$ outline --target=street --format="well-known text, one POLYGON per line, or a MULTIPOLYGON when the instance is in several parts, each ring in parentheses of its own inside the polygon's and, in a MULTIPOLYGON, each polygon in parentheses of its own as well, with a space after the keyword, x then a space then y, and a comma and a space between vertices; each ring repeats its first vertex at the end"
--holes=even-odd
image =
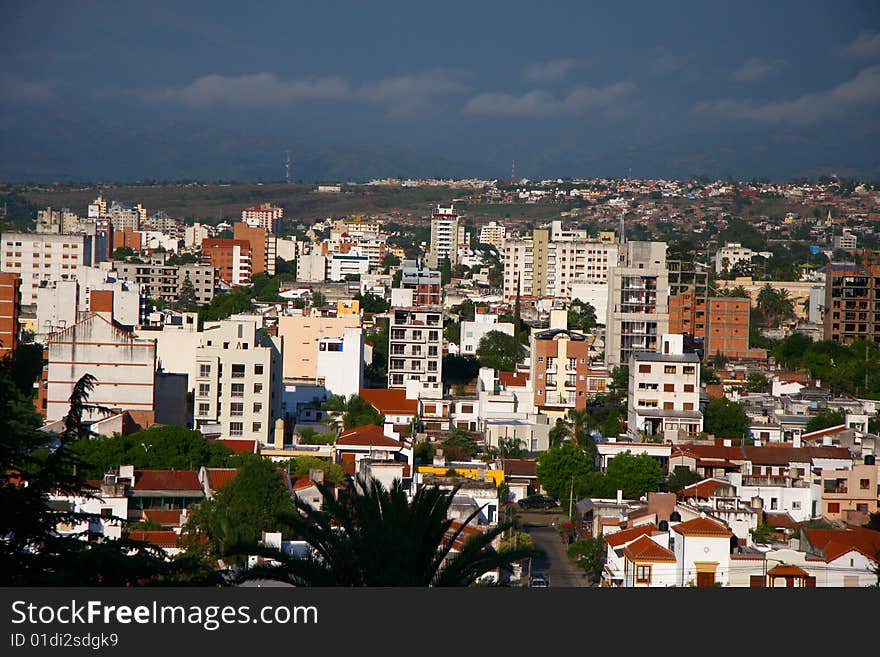
POLYGON ((548 577, 551 588, 564 587, 588 587, 588 581, 583 572, 572 565, 566 554, 566 550, 552 522, 565 522, 568 518, 557 510, 531 510, 518 512, 518 517, 523 530, 530 534, 537 546, 544 550, 547 555, 547 560, 533 560, 531 568, 532 574, 539 572, 543 573, 548 577))

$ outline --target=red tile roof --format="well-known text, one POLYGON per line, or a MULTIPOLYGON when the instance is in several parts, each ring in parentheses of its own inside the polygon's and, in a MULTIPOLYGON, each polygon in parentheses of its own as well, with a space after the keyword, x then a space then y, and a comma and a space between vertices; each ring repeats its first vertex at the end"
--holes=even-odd
POLYGON ((871 559, 876 559, 880 549, 880 532, 856 526, 849 526, 844 529, 823 529, 805 528, 804 532, 811 545, 824 553, 824 561, 830 562, 854 550, 871 559))
POLYGON ((234 454, 251 453, 258 453, 258 441, 254 440, 230 439, 223 439, 216 442, 219 442, 232 450, 234 454))
POLYGON ((686 498, 691 497, 707 498, 723 494, 720 489, 729 488, 733 485, 725 480, 714 478, 708 478, 687 486, 680 491, 679 495, 686 498))
POLYGON ((785 512, 767 512, 765 516, 765 524, 777 528, 793 528, 799 525, 789 513, 785 512))
POLYGON ((215 492, 219 490, 231 481, 236 476, 238 472, 236 468, 207 468, 208 485, 215 492))
POLYGON ((773 576, 783 576, 808 577, 810 573, 795 565, 788 565, 780 564, 768 569, 767 574, 773 576))
POLYGON ((802 434, 801 439, 808 441, 817 440, 825 436, 831 436, 848 430, 849 428, 846 424, 825 428, 802 434))
POLYGON ((743 448, 749 461, 756 464, 767 465, 786 465, 793 462, 809 462, 815 459, 834 459, 851 460, 852 456, 847 448, 830 446, 804 446, 799 448, 785 445, 760 446, 747 446, 743 448))
POLYGON ((696 536, 723 537, 730 538, 733 534, 724 524, 706 517, 700 517, 674 525, 671 530, 684 536, 696 536))
POLYGON ((656 525, 650 524, 643 525, 629 529, 619 531, 612 534, 603 536, 606 545, 612 548, 616 548, 626 543, 634 540, 642 536, 649 535, 658 529, 656 525))
POLYGON ((711 459, 733 461, 745 461, 741 447, 728 447, 711 444, 683 444, 673 446, 671 453, 671 459, 680 456, 685 456, 697 459, 711 459))
POLYGON ((406 399, 406 391, 402 389, 372 389, 364 388, 359 391, 360 396, 370 403, 377 410, 381 413, 385 414, 404 415, 416 415, 418 411, 418 400, 406 399))
POLYGON ((500 384, 506 388, 509 387, 522 387, 526 386, 529 378, 528 374, 520 372, 499 371, 498 375, 500 384))
POLYGON ((129 532, 129 539, 147 542, 163 548, 173 548, 178 547, 178 536, 174 531, 168 530, 163 530, 143 531, 139 530, 129 532))
POLYGON ((202 487, 199 482, 197 472, 193 470, 135 470, 134 491, 148 490, 202 491, 202 487))
POLYGON ((182 509, 147 509, 143 511, 143 516, 145 520, 149 520, 157 523, 165 527, 181 527, 181 519, 182 509))
POLYGON ((536 477, 536 469, 537 461, 528 459, 504 459, 503 464, 503 468, 505 476, 520 477, 536 477))
POLYGON ((627 545, 623 550, 623 552, 629 560, 641 562, 643 561, 660 562, 675 562, 676 560, 674 553, 660 545, 653 540, 647 535, 643 535, 627 545))
POLYGON ((345 431, 337 438, 336 446, 360 446, 381 447, 400 448, 403 443, 386 436, 383 429, 375 425, 365 425, 345 431))
POLYGON ((294 490, 300 490, 316 485, 310 478, 309 475, 291 475, 291 482, 294 490))

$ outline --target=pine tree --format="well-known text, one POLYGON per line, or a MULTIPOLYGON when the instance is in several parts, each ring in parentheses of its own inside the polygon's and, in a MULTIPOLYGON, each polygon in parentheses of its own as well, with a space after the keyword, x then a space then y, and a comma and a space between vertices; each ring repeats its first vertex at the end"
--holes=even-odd
POLYGON ((196 296, 195 289, 188 272, 187 272, 183 283, 180 290, 175 308, 182 312, 195 312, 199 310, 199 304, 196 296))

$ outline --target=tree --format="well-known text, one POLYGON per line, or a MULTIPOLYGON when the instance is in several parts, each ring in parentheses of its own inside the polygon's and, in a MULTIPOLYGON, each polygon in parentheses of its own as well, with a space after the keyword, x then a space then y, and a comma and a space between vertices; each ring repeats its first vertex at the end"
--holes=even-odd
POLYGON ((606 553, 606 546, 602 535, 596 538, 581 539, 575 541, 569 545, 567 552, 568 557, 574 559, 577 563, 594 582, 599 579, 604 568, 606 553))
POLYGON ((408 500, 408 490, 396 479, 388 490, 378 479, 359 479, 337 497, 329 486, 321 485, 324 510, 316 510, 301 500, 294 500, 299 512, 291 515, 292 534, 310 545, 310 554, 305 557, 292 557, 273 550, 262 550, 258 552, 279 561, 280 566, 255 568, 245 574, 245 578, 270 578, 301 586, 467 586, 477 582, 484 574, 496 569, 510 570, 515 562, 544 555, 536 548, 517 548, 498 552, 491 544, 513 526, 510 522, 503 523, 463 540, 463 531, 478 517, 479 509, 460 522, 451 519, 449 511, 458 488, 446 492, 433 485, 421 488, 408 500))
POLYGON ((289 528, 288 519, 295 511, 292 497, 276 464, 272 460, 252 459, 243 465, 232 479, 218 491, 214 497, 203 502, 191 513, 184 529, 185 543, 191 551, 211 559, 227 555, 239 546, 256 544, 264 531, 277 531, 289 528))
POLYGON ((324 402, 323 409, 330 413, 334 413, 341 416, 343 428, 347 430, 357 427, 372 424, 380 427, 384 426, 384 416, 360 395, 353 394, 348 399, 340 395, 335 395, 324 402))
POLYGON ((745 431, 749 424, 749 420, 741 404, 731 401, 723 397, 719 397, 710 401, 705 410, 704 421, 704 429, 707 433, 726 438, 742 438, 745 431))
POLYGON ((343 466, 328 459, 310 455, 301 455, 289 461, 290 473, 296 475, 309 475, 312 470, 321 470, 324 474, 325 481, 333 483, 342 483, 346 477, 343 466))
POLYGON ((826 410, 812 417, 803 430, 807 433, 816 431, 830 427, 845 424, 845 412, 841 409, 836 410, 826 410))
POLYGON ((187 272, 175 304, 175 309, 181 312, 197 312, 200 306, 197 299, 194 286, 188 272, 187 272))
POLYGON ((369 292, 363 295, 359 292, 354 297, 354 299, 359 301, 361 310, 367 313, 374 313, 374 314, 387 312, 390 307, 390 303, 382 298, 369 292))
POLYGON ((597 326, 597 319, 595 309, 590 303, 582 301, 579 299, 573 299, 569 307, 568 314, 568 327, 573 330, 588 331, 597 326))
POLYGON ((503 371, 515 371, 520 356, 521 350, 516 338, 500 331, 489 331, 480 341, 477 351, 481 366, 503 371))
POLYGON ((115 249, 112 255, 112 259, 117 261, 121 261, 136 255, 136 252, 130 247, 126 246, 122 246, 115 249))
POLYGON ((439 263, 439 267, 441 279, 441 285, 444 286, 449 283, 452 277, 452 269, 451 260, 447 254, 439 263))
POLYGON ((692 484, 702 480, 702 477, 696 472, 685 466, 677 466, 668 476, 666 480, 666 488, 668 492, 677 492, 692 484))
POLYGON ((663 476, 662 469, 658 461, 650 455, 644 454, 633 454, 629 451, 625 451, 612 458, 608 463, 605 474, 609 487, 622 490, 625 498, 636 499, 648 492, 657 491, 663 476))
POLYGON ((464 460, 472 458, 476 454, 477 448, 476 441, 473 434, 469 431, 459 428, 454 428, 441 442, 444 454, 449 460, 464 460))
POLYGON ((629 369, 628 365, 622 365, 613 367, 611 374, 612 380, 610 387, 613 397, 621 398, 624 395, 628 388, 629 382, 629 369))
POLYGON ((764 392, 768 390, 769 380, 763 373, 755 371, 748 374, 747 381, 746 390, 750 392, 764 392))
POLYGON ((772 541, 776 531, 774 527, 761 521, 755 528, 750 530, 753 542, 757 544, 767 544, 772 541))
POLYGON ((466 384, 470 382, 478 376, 480 367, 479 361, 472 356, 465 356, 454 354, 448 354, 443 357, 442 369, 444 381, 451 385, 466 384))
POLYGON ((543 489, 553 496, 567 501, 573 479, 580 478, 592 472, 595 461, 575 445, 569 443, 565 443, 559 447, 548 449, 539 456, 536 467, 536 475, 543 489))

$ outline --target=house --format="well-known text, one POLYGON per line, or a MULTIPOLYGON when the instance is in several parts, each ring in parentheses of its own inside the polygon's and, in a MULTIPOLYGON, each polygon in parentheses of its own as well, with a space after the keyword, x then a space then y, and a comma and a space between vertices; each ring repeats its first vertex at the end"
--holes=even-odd
POLYGON ((625 578, 625 567, 623 549, 631 542, 645 536, 650 536, 652 532, 657 531, 658 527, 653 524, 646 524, 634 528, 617 531, 604 536, 604 541, 606 550, 605 563, 602 577, 603 585, 610 586, 622 586, 625 578))
POLYGON ((397 426, 410 424, 419 414, 419 400, 407 398, 405 389, 395 389, 361 388, 358 394, 385 417, 385 422, 397 426))
POLYGON ((334 460, 342 464, 348 474, 353 475, 359 470, 359 461, 366 458, 372 461, 399 461, 412 465, 413 461, 412 447, 408 443, 389 437, 383 428, 373 425, 365 425, 344 431, 338 436, 334 448, 334 460))
POLYGON ((643 535, 631 542, 622 550, 624 563, 624 587, 665 587, 676 586, 677 578, 677 562, 675 553, 664 547, 662 543, 668 541, 668 534, 664 532, 659 532, 654 535, 643 535))
POLYGON ((718 584, 725 586, 729 584, 731 541, 732 533, 729 528, 719 521, 702 514, 701 516, 684 522, 670 523, 670 534, 672 547, 676 560, 676 586, 686 586, 710 587, 718 584))

